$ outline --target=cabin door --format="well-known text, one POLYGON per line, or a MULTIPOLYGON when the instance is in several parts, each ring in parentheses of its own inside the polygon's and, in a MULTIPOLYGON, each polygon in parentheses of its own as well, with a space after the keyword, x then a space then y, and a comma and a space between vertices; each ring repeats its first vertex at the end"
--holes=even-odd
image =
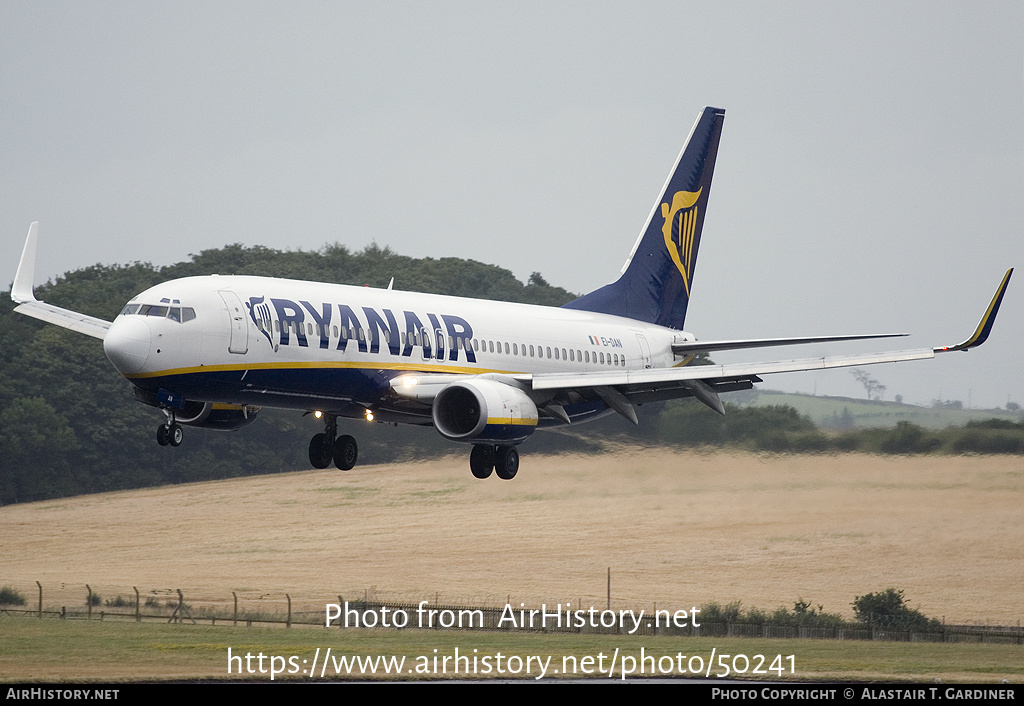
POLYGON ((651 355, 649 345, 644 336, 640 334, 636 334, 638 342, 640 348, 642 364, 645 369, 651 368, 651 355))
POLYGON ((248 340, 248 330, 244 308, 239 298, 234 292, 222 289, 219 293, 226 306, 230 322, 230 337, 228 351, 234 354, 247 354, 248 340))

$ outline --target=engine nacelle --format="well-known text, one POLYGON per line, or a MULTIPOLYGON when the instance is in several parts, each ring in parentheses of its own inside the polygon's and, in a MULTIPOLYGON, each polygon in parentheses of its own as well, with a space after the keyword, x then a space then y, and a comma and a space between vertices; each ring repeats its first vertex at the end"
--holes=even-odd
POLYGON ((260 411, 260 407, 189 401, 175 415, 175 421, 181 424, 196 427, 227 431, 238 429, 251 423, 260 411))
POLYGON ((471 379, 450 383, 436 395, 433 403, 432 414, 434 425, 440 434, 449 440, 474 443, 487 442, 498 444, 516 444, 522 442, 534 432, 538 423, 538 411, 536 405, 524 391, 505 383, 483 379, 471 379))

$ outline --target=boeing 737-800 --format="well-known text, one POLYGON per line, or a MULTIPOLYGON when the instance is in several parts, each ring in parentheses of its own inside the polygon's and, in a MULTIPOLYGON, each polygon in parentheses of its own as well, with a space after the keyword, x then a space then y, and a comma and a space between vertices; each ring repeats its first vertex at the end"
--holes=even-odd
POLYGON ((893 334, 717 341, 701 341, 683 330, 725 111, 708 107, 699 116, 617 280, 558 308, 271 278, 215 275, 171 280, 139 293, 111 323, 37 301, 32 291, 38 223, 31 224, 11 294, 19 312, 102 339, 107 358, 133 386, 135 399, 159 409, 166 417, 155 434, 160 445, 180 445, 183 425, 234 430, 251 422, 261 406, 315 412, 325 426, 308 444, 312 466, 351 469, 358 458, 355 438, 338 434, 338 417, 433 426, 448 440, 473 444, 469 465, 475 477, 514 478, 520 464, 516 447, 539 427, 571 424, 613 411, 637 424, 636 404, 691 396, 723 414, 719 393, 750 388, 766 374, 932 358, 936 353, 980 346, 989 334, 1013 269, 1006 272, 975 333, 961 344, 927 349, 761 363, 699 366, 686 365, 700 352, 882 337, 893 334))

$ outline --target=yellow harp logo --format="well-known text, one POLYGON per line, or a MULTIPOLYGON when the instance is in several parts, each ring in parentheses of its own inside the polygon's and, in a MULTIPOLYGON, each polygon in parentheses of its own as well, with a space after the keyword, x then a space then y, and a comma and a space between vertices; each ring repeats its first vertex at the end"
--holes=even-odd
POLYGON ((672 196, 671 203, 661 203, 661 210, 664 220, 663 231, 665 243, 673 261, 682 276, 688 297, 689 295, 689 282, 693 264, 694 242, 698 212, 696 205, 702 191, 702 187, 696 192, 679 191, 672 196))

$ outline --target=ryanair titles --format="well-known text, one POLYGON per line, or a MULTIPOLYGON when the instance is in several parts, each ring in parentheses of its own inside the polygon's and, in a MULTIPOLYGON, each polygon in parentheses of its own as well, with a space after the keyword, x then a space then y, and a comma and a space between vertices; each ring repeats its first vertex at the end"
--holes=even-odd
POLYGON ((414 311, 402 311, 398 316, 391 310, 360 306, 361 314, 347 304, 321 303, 260 296, 250 297, 246 305, 252 322, 275 350, 280 346, 296 345, 302 347, 317 346, 321 349, 329 349, 335 339, 334 350, 345 351, 350 343, 358 348, 359 352, 380 353, 382 342, 390 355, 411 357, 414 347, 422 347, 424 357, 457 362, 463 354, 467 362, 476 363, 475 351, 467 342, 473 338, 472 326, 464 319, 456 315, 427 313, 422 317, 414 311))

